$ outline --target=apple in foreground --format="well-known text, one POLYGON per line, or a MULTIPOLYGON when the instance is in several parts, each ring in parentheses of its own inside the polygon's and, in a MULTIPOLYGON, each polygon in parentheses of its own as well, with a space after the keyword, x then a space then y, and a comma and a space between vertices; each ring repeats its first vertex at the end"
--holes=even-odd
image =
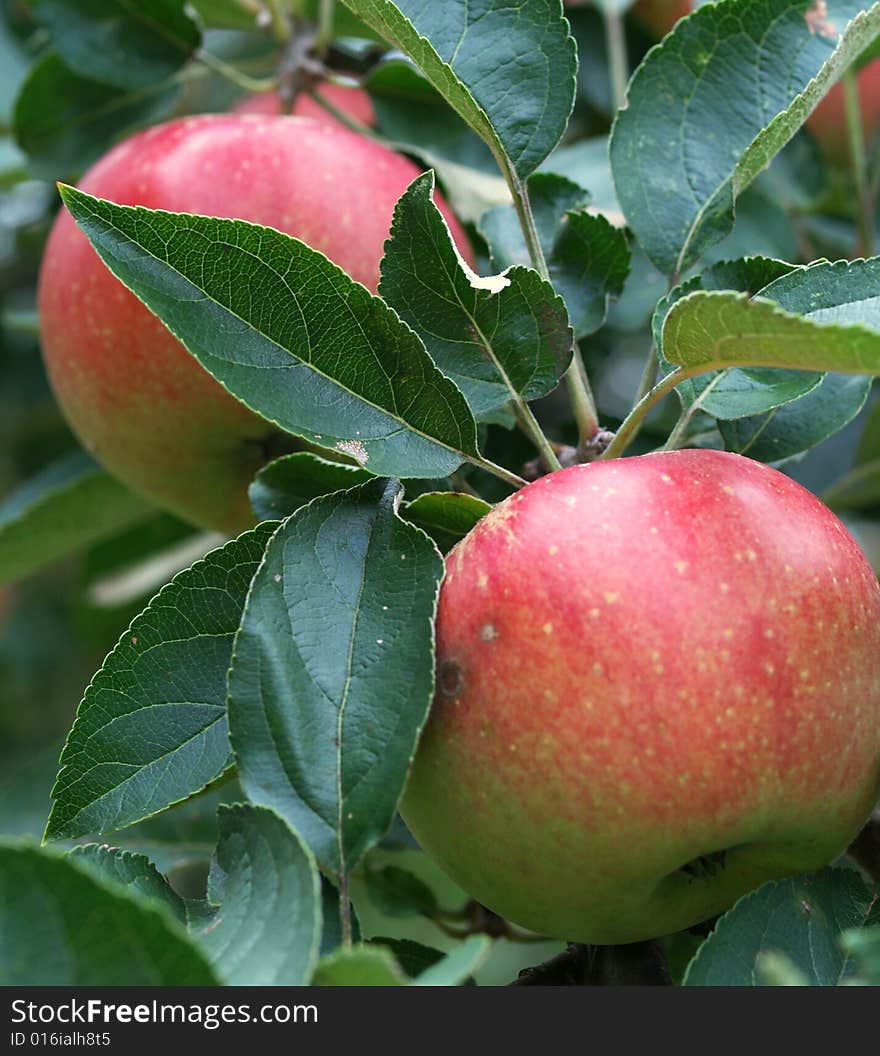
MULTIPOLYGON (((274 455, 290 449, 297 442, 249 410, 216 382, 143 304, 110 273, 67 212, 61 212, 53 227, 42 262, 38 293, 44 359, 54 391, 67 418, 83 445, 109 470, 127 484, 188 521, 233 534, 253 524, 246 488, 256 471, 274 455)), ((193 117, 173 121, 142 131, 114 148, 88 172, 79 185, 86 192, 121 204, 242 219, 280 229, 320 251, 374 292, 396 202, 420 171, 411 161, 336 124, 295 117, 228 114, 193 117)), ((439 194, 436 200, 464 257, 475 264, 465 234, 439 194)))
POLYGON ((807 490, 772 468, 723 451, 677 451, 577 466, 543 477, 498 505, 448 556, 437 623, 437 691, 404 796, 402 814, 417 839, 474 898, 508 919, 539 933, 590 943, 624 943, 675 932, 724 911, 740 896, 768 880, 822 867, 841 853, 865 821, 880 792, 880 589, 874 572, 840 521, 807 490))

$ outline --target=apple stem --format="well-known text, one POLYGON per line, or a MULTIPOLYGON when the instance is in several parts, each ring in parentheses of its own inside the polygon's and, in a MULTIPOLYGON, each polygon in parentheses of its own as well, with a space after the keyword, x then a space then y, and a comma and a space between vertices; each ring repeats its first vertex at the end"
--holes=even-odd
POLYGON ((847 130, 858 211, 859 255, 873 256, 875 251, 874 224, 872 205, 866 182, 866 168, 864 135, 857 77, 856 72, 850 67, 842 77, 844 93, 847 130))
POLYGON ((617 431, 614 438, 602 454, 600 459, 608 459, 621 456, 638 434, 645 419, 654 406, 664 398, 683 380, 697 372, 678 367, 659 381, 635 406, 617 431))

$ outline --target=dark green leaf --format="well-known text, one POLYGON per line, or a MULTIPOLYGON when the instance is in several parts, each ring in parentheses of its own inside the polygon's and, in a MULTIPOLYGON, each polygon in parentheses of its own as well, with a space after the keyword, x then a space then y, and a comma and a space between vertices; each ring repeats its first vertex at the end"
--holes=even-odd
POLYGON ((251 801, 275 808, 303 837, 325 871, 334 875, 351 869, 390 826, 433 691, 433 617, 444 563, 425 534, 398 518, 399 484, 379 480, 317 499, 292 515, 274 535, 254 581, 235 645, 229 680, 230 729, 241 781, 251 801))
MULTIPOLYGON (((581 186, 567 177, 550 172, 540 172, 532 175, 527 182, 530 206, 542 250, 548 259, 552 253, 568 213, 585 207, 591 200, 590 194, 581 186)), ((489 247, 494 267, 500 270, 515 265, 529 266, 530 256, 519 221, 513 206, 508 204, 491 209, 481 218, 478 226, 489 247)))
POLYGON ((719 428, 727 449, 760 461, 773 462, 788 459, 807 451, 840 430, 856 417, 871 391, 872 378, 828 373, 820 384, 805 395, 764 415, 719 422, 719 428))
POLYGON ((241 804, 218 808, 219 841, 209 876, 207 914, 201 914, 194 932, 225 985, 271 986, 308 984, 317 961, 322 931, 320 879, 314 859, 299 838, 277 814, 265 808, 241 804))
POLYGON ((275 525, 270 523, 243 534, 175 577, 137 617, 88 687, 61 759, 46 836, 53 839, 110 831, 147 817, 195 793, 215 779, 231 763, 226 718, 226 675, 248 588, 275 525))
POLYGON ((249 489, 249 497, 256 515, 261 519, 283 519, 318 496, 349 488, 370 479, 371 473, 343 463, 333 462, 309 452, 298 452, 275 460, 259 471, 249 489))
POLYGON ((718 985, 733 986, 761 986, 760 965, 762 955, 769 953, 782 954, 813 985, 839 985, 852 969, 839 944, 840 933, 863 924, 873 897, 858 873, 848 869, 827 868, 816 874, 769 883, 741 899, 718 921, 713 932, 702 945, 687 970, 683 985, 696 986, 718 985))
POLYGON ((532 270, 517 267, 489 279, 478 279, 459 255, 441 214, 433 203, 433 173, 418 177, 398 202, 382 266, 381 295, 417 333, 444 374, 456 382, 478 420, 485 419, 517 394, 527 401, 547 394, 556 386, 571 361, 572 337, 564 304, 551 287, 532 270))
POLYGON ((281 427, 325 448, 338 448, 379 476, 443 477, 469 458, 478 458, 475 422, 459 389, 437 370, 417 336, 388 307, 321 254, 285 234, 242 221, 184 215, 115 205, 64 187, 63 200, 111 270, 146 303, 214 376, 251 408, 281 427))
POLYGON ((144 88, 170 77, 190 58, 201 42, 198 28, 185 12, 185 0, 34 0, 32 5, 36 17, 48 30, 53 46, 69 69, 85 78, 118 87, 134 89, 144 88))
POLYGON ((364 876, 367 892, 372 902, 385 916, 396 917, 407 917, 416 915, 433 916, 439 908, 435 894, 421 879, 409 872, 396 866, 386 866, 378 869, 367 868, 364 876))
MULTIPOLYGON (((566 177, 542 171, 530 177, 528 183, 529 197, 539 237, 554 287, 566 303, 576 337, 583 337, 598 329, 604 321, 610 298, 621 294, 629 270, 630 256, 624 234, 603 216, 587 212, 583 209, 590 197, 582 188, 566 177)), ((494 267, 498 269, 529 263, 529 254, 513 206, 497 206, 480 218, 479 229, 489 245, 494 267)))
POLYGON ((121 89, 80 76, 69 69, 54 52, 49 51, 32 68, 19 93, 14 109, 14 129, 17 142, 27 156, 30 169, 41 178, 56 179, 78 174, 100 157, 121 134, 133 128, 159 120, 171 110, 179 94, 179 85, 164 83, 143 89, 121 89))
POLYGON ((603 216, 578 211, 568 213, 548 263, 552 283, 568 307, 575 334, 579 337, 589 336, 604 324, 610 298, 621 295, 630 267, 630 255, 624 234, 603 216))
POLYGON ((455 947, 440 960, 420 973, 412 982, 418 986, 457 986, 462 984, 483 964, 491 949, 491 941, 486 935, 474 935, 469 937, 455 947))
POLYGON ((558 0, 521 0, 513 6, 508 0, 484 0, 476 6, 465 0, 447 0, 442 5, 421 0, 345 0, 346 5, 374 30, 412 58, 433 85, 474 130, 483 137, 503 167, 510 167, 522 179, 529 175, 552 150, 564 132, 575 98, 576 47, 558 0))
POLYGON ((127 895, 125 888, 108 879, 100 879, 73 859, 52 851, 16 841, 2 840, 0 844, 0 967, 0 986, 91 986, 112 984, 118 986, 215 986, 218 982, 206 960, 168 911, 152 902, 139 902, 127 895))
POLYGON ((806 17, 804 0, 726 1, 701 7, 689 18, 681 21, 659 47, 652 49, 629 83, 626 107, 617 117, 611 140, 611 157, 618 197, 630 226, 649 256, 663 273, 677 275, 732 229, 734 201, 789 140, 834 81, 880 31, 880 6, 863 13, 861 0, 833 0, 824 18, 817 5, 806 17))
POLYGON ((370 945, 386 948, 391 951, 397 964, 410 979, 417 976, 445 958, 443 952, 412 940, 392 938, 384 936, 378 936, 369 940, 370 945))
POLYGON ((401 516, 419 527, 434 540, 441 552, 445 554, 472 530, 481 518, 492 509, 490 504, 475 496, 454 492, 429 492, 419 496, 401 508, 401 516))
POLYGON ((20 578, 43 566, 146 519, 155 509, 147 501, 136 495, 103 470, 85 452, 75 452, 58 460, 0 501, 0 583, 20 578))

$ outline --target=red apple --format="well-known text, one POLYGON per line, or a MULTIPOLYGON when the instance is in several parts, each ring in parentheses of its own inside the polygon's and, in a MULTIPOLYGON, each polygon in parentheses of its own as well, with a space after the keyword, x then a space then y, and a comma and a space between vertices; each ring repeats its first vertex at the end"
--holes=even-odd
MULTIPOLYGON (((838 82, 830 90, 807 120, 806 126, 819 144, 827 159, 843 167, 848 166, 850 162, 844 88, 843 84, 838 82)), ((880 60, 873 60, 861 68, 857 76, 857 82, 864 135, 868 146, 872 144, 880 127, 880 60)))
MULTIPOLYGON (((42 266, 38 293, 44 356, 53 388, 74 432, 99 461, 129 485, 193 523, 233 533, 253 523, 245 488, 255 472, 280 447, 278 431, 228 394, 107 269, 67 213, 60 214, 51 233, 42 266)), ((419 170, 411 161, 341 126, 304 118, 234 114, 201 116, 173 121, 139 133, 111 150, 81 181, 81 189, 117 203, 243 219, 280 229, 318 249, 373 291, 395 204, 419 170)), ((438 194, 437 200, 464 255, 474 264, 466 236, 438 194)))
POLYGON ((730 453, 680 450, 575 467, 544 477, 498 505, 448 556, 437 625, 438 688, 401 808, 416 838, 471 895, 501 915, 539 933, 591 943, 626 943, 680 930, 723 911, 743 894, 765 881, 821 867, 840 854, 868 816, 880 793, 880 590, 875 574, 842 523, 808 491, 774 469, 730 453))
MULTIPOLYGON (((318 88, 318 92, 336 107, 361 124, 373 127, 376 122, 375 112, 369 94, 361 89, 323 82, 318 88)), ((281 113, 280 99, 276 92, 262 92, 245 97, 233 108, 233 112, 267 115, 276 115, 281 113)), ((331 123, 338 123, 330 113, 306 93, 302 92, 297 95, 292 112, 296 116, 313 118, 331 123)))

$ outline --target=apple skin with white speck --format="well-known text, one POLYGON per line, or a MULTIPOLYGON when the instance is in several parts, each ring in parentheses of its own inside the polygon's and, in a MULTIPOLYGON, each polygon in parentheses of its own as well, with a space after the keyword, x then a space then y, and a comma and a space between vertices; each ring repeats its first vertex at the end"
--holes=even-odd
POLYGON ((678 931, 722 912, 743 894, 769 880, 820 868, 840 854, 860 828, 880 794, 880 587, 868 562, 840 521, 811 493, 771 467, 725 452, 686 450, 598 462, 556 472, 524 488, 497 506, 448 556, 437 622, 437 690, 401 808, 416 838, 476 900, 523 927, 560 938, 599 944, 631 942, 678 931))

